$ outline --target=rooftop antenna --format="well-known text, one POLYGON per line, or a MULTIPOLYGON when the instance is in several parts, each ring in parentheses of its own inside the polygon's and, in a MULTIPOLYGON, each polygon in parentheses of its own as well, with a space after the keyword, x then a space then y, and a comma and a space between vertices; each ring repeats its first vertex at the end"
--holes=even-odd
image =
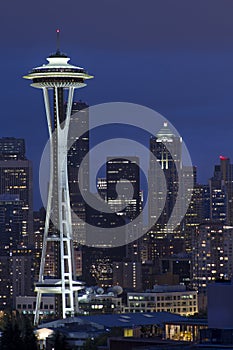
POLYGON ((57 36, 57 53, 60 53, 60 29, 58 29, 56 30, 57 36))

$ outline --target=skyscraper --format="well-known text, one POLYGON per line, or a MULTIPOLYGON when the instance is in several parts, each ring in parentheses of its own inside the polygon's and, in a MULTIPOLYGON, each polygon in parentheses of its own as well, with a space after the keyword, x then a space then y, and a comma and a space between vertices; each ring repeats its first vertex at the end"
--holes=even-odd
POLYGON ((127 157, 127 159, 115 157, 108 157, 106 167, 107 195, 107 201, 112 210, 125 218, 129 220, 135 219, 140 213, 141 206, 140 189, 139 159, 138 157, 127 157), (117 191, 117 186, 119 186, 118 189, 120 191, 117 191))
POLYGON ((175 215, 178 213, 173 213, 173 208, 174 208, 177 196, 179 184, 177 169, 181 169, 182 163, 181 164, 182 148, 182 138, 174 135, 169 128, 166 122, 163 127, 156 136, 150 139, 150 150, 154 157, 151 157, 150 162, 149 176, 150 188, 153 192, 152 197, 154 201, 149 203, 149 217, 153 224, 154 219, 158 219, 156 223, 154 227, 156 230, 157 234, 164 234, 172 232, 175 227, 168 227, 168 222, 171 215, 175 215), (162 179, 160 174, 158 174, 158 169, 154 161, 158 162, 164 174, 166 183, 166 193, 163 189, 163 185, 161 183, 162 179), (165 202, 162 212, 159 218, 157 217, 158 210, 162 209, 163 202, 165 202))
POLYGON ((68 164, 68 176, 70 196, 71 208, 73 211, 72 219, 73 237, 74 246, 85 244, 86 236, 86 206, 85 201, 81 194, 80 186, 84 192, 89 190, 89 159, 88 155, 89 151, 89 120, 88 105, 83 102, 79 101, 73 103, 72 107, 71 116, 72 127, 69 131, 68 137, 71 141, 72 144, 68 152, 67 162, 68 164), (79 130, 81 136, 75 135, 76 126, 79 130))
POLYGON ((21 203, 21 223, 22 227, 21 231, 22 239, 22 244, 25 246, 32 246, 34 242, 33 233, 33 198, 32 169, 32 165, 31 161, 27 160, 25 154, 25 144, 23 139, 7 138, 2 138, 0 141, 0 195, 5 196, 5 199, 10 198, 8 195, 16 196, 21 203))
POLYGON ((23 216, 24 216, 23 211, 24 206, 23 201, 19 201, 19 195, 6 194, 4 195, 0 195, 0 230, 1 234, 0 247, 0 254, 5 251, 9 252, 13 249, 19 248, 26 245, 24 243, 26 231, 25 230, 23 216))
POLYGON ((226 221, 227 207, 227 198, 225 182, 223 179, 220 165, 216 165, 214 169, 214 176, 209 180, 210 196, 210 217, 212 221, 225 223, 226 221))
POLYGON ((0 139, 0 230, 1 234, 0 247, 0 279, 1 283, 0 294, 0 309, 4 310, 7 306, 11 308, 15 307, 15 300, 17 293, 28 294, 32 293, 33 276, 32 255, 32 247, 34 243, 33 230, 32 176, 32 163, 25 157, 25 143, 23 139, 9 137, 0 139), (25 261, 30 260, 31 264, 23 265, 25 261))
POLYGON ((192 235, 196 228, 201 224, 210 220, 210 190, 208 185, 204 185, 195 183, 194 185, 193 192, 189 207, 183 220, 181 224, 181 237, 183 237, 185 242, 185 250, 188 254, 192 252, 192 235))
POLYGON ((126 224, 130 221, 134 221, 134 223, 130 228, 126 225, 126 232, 127 242, 131 242, 126 244, 126 257, 131 261, 140 261, 141 238, 137 238, 141 237, 142 225, 142 221, 139 216, 142 210, 142 193, 140 190, 140 171, 139 158, 135 156, 125 158, 115 157, 107 157, 106 172, 107 201, 111 209, 124 219, 126 224))
POLYGON ((148 233, 144 236, 144 249, 148 250, 144 255, 148 257, 151 260, 155 260, 163 249, 163 240, 171 241, 171 253, 177 253, 178 248, 182 246, 179 235, 176 241, 173 234, 176 226, 169 222, 170 218, 180 217, 182 209, 179 205, 175 207, 179 188, 179 181, 178 170, 181 171, 182 167, 182 139, 174 134, 169 128, 166 122, 156 136, 150 138, 150 150, 151 154, 150 161, 148 179, 150 192, 149 201, 149 225, 151 228, 148 233), (162 170, 164 177, 160 174, 162 170))
MULTIPOLYGON (((136 239, 139 235, 134 231, 138 229, 139 224, 137 218, 140 214, 141 208, 140 180, 139 167, 139 157, 129 157, 125 158, 119 157, 112 157, 108 156, 106 163, 106 178, 98 179, 97 187, 99 194, 112 210, 112 213, 102 212, 88 206, 87 217, 88 223, 96 228, 96 246, 101 243, 101 235, 107 232, 107 228, 111 228, 124 227, 125 231, 126 241, 130 239, 132 243, 127 244, 122 247, 118 247, 114 248, 110 246, 105 249, 91 248, 84 247, 83 252, 84 279, 90 283, 94 278, 96 283, 103 285, 112 283, 112 269, 114 261, 121 261, 127 257, 133 261, 138 260, 139 252, 139 240, 133 242, 133 234, 136 239), (131 231, 127 230, 126 224, 132 220, 136 220, 137 224, 131 231)), ((90 233, 87 229, 87 235, 90 233)))
POLYGON ((193 238, 192 243, 193 247, 192 256, 192 283, 193 287, 201 292, 206 290, 207 284, 213 281, 226 278, 230 279, 232 277, 233 245, 233 227, 225 226, 220 222, 210 222, 208 223, 202 224, 197 228, 193 234, 193 238))

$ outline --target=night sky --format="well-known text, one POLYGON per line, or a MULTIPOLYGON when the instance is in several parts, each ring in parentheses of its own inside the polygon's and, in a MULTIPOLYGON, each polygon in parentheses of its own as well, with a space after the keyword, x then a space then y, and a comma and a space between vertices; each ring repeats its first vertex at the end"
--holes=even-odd
MULTIPOLYGON (((31 69, 46 62, 45 58, 56 49, 56 28, 61 28, 61 49, 71 57, 71 63, 82 66, 96 78, 88 82, 88 87, 79 90, 76 96, 91 105, 100 103, 117 101, 137 103, 156 110, 172 122, 183 138, 190 152, 194 164, 198 167, 198 181, 205 183, 213 172, 213 166, 219 162, 218 158, 220 154, 233 158, 233 2, 229 0, 140 0, 98 0, 62 0, 36 1, 22 0, 20 1, 2 1, 0 5, 0 40, 1 56, 0 60, 1 88, 0 100, 1 110, 1 130, 0 135, 26 138, 27 156, 34 161, 35 189, 38 181, 37 173, 40 157, 47 138, 47 129, 41 91, 31 88, 28 81, 21 78, 31 69)), ((35 204, 39 204, 39 194, 35 190, 35 204)))

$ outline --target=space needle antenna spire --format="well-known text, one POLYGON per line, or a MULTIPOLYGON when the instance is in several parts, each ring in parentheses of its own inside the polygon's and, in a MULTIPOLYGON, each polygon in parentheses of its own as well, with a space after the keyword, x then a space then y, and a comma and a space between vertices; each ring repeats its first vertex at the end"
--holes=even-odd
POLYGON ((60 51, 60 29, 56 29, 57 39, 57 53, 61 52, 60 51))

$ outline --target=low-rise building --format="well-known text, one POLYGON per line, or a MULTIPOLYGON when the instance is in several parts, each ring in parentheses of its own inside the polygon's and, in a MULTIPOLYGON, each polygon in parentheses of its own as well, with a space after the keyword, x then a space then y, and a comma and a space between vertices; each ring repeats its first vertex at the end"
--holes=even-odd
POLYGON ((114 295, 102 294, 104 295, 90 295, 89 294, 87 298, 82 298, 79 302, 79 309, 81 313, 88 315, 100 314, 105 313, 109 314, 110 313, 121 313, 122 309, 122 298, 114 295))
MULTIPOLYGON (((17 296, 16 299, 16 310, 25 314, 33 314, 35 309, 36 303, 36 296, 17 296)), ((44 316, 48 316, 54 314, 55 312, 55 297, 53 296, 43 296, 42 299, 41 303, 41 307, 40 309, 44 316)))
MULTIPOLYGON (((107 347, 113 349, 135 349, 135 347, 128 347, 129 343, 123 344, 124 341, 132 339, 132 340, 136 339, 140 345, 146 345, 145 341, 150 340, 152 345, 162 342, 162 337, 164 333, 165 325, 168 322, 176 324, 183 321, 187 320, 187 318, 177 315, 164 312, 159 313, 133 313, 121 315, 117 314, 112 314, 85 316, 80 316, 57 320, 42 324, 38 327, 37 332, 40 336, 41 345, 46 343, 46 349, 51 350, 55 347, 53 340, 54 338, 49 334, 48 329, 53 330, 55 334, 58 332, 65 336, 67 344, 73 349, 82 350, 87 340, 93 340, 93 341, 101 335, 113 336, 113 331, 115 334, 114 336, 117 342, 114 347, 107 347)), ((103 348, 107 349, 105 344, 103 348)))
POLYGON ((162 286, 156 285, 152 290, 141 293, 131 292, 127 294, 127 306, 123 308, 123 312, 168 312, 175 313, 179 314, 183 316, 189 316, 198 313, 198 296, 197 291, 187 290, 184 285, 166 286, 162 286))

